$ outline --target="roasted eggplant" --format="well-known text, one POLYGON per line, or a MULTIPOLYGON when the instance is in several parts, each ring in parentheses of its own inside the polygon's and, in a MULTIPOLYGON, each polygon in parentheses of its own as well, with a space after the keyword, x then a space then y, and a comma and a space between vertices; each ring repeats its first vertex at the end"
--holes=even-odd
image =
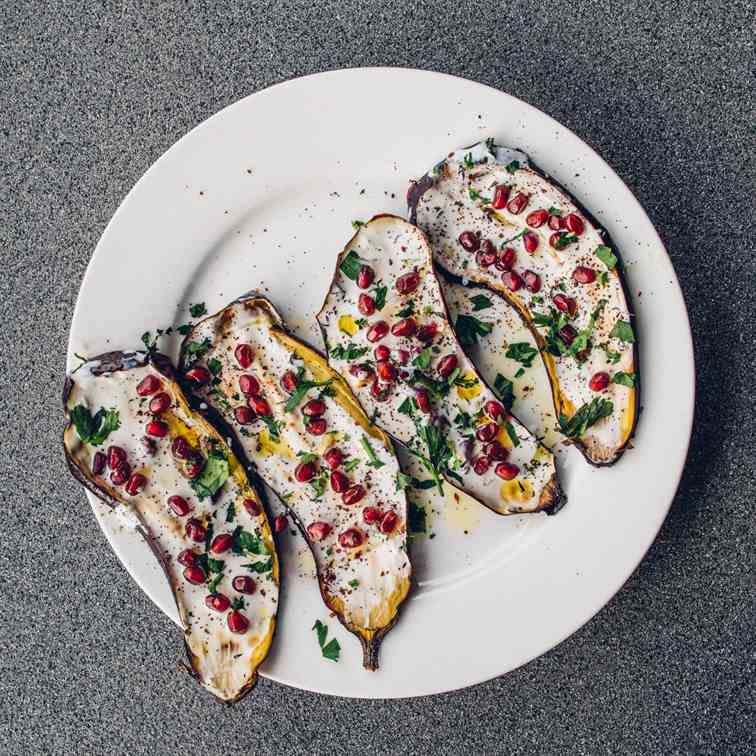
POLYGON ((436 264, 463 283, 483 285, 515 307, 535 336, 550 380, 555 408, 562 433, 574 441, 591 464, 610 465, 620 457, 634 432, 638 411, 637 341, 618 252, 604 230, 560 186, 532 165, 524 153, 496 146, 489 140, 452 154, 409 188, 408 197, 411 220, 428 235, 436 264))
POLYGON ((314 555, 322 598, 346 628, 361 640, 366 669, 377 669, 379 644, 397 619, 399 606, 409 592, 411 567, 407 551, 407 508, 398 466, 390 440, 370 423, 345 383, 312 348, 290 335, 268 299, 250 294, 194 326, 183 342, 180 359, 181 373, 189 391, 237 440, 241 452, 288 508, 314 555))
POLYGON ((380 214, 361 227, 339 255, 333 282, 318 317, 331 364, 345 376, 375 423, 405 445, 422 463, 440 490, 443 479, 463 490, 499 514, 557 510, 563 501, 557 481, 553 455, 508 411, 476 371, 455 337, 433 268, 430 248, 423 232, 399 217, 380 214))
POLYGON ((67 461, 73 476, 107 505, 129 509, 140 523, 139 530, 161 563, 174 594, 185 631, 185 644, 192 673, 206 689, 224 702, 236 702, 255 685, 259 667, 269 651, 276 625, 279 585, 279 567, 274 544, 260 496, 224 440, 202 416, 191 411, 166 358, 158 354, 111 352, 88 361, 65 380, 64 405, 68 424, 62 437, 67 461))

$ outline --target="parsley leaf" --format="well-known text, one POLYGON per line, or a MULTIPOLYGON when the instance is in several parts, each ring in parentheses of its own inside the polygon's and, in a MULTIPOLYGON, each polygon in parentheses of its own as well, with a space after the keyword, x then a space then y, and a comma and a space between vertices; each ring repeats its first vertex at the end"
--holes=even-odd
POLYGON ((463 346, 470 347, 476 344, 478 336, 486 336, 492 331, 493 325, 482 321, 474 316, 468 315, 459 315, 455 324, 455 330, 459 340, 463 346))
POLYGON ((378 468, 382 467, 386 464, 378 458, 367 437, 363 435, 361 440, 361 444, 365 451, 368 456, 369 460, 371 464, 374 468, 378 468))
POLYGON ((359 347, 349 341, 348 346, 338 345, 331 350, 330 351, 330 355, 337 359, 344 359, 348 361, 353 361, 363 356, 368 351, 368 347, 359 347))
POLYGON ((537 349, 533 347, 527 342, 517 342, 509 345, 505 356, 520 363, 526 368, 530 368, 536 355, 539 353, 537 349))
POLYGON ((621 354, 610 349, 607 343, 600 344, 600 348, 605 352, 607 359, 610 364, 616 364, 621 358, 621 354))
POLYGON ((503 425, 512 442, 513 446, 515 447, 519 446, 520 442, 519 438, 516 433, 510 421, 506 419, 503 423, 503 425))
POLYGON ((494 383, 494 388, 502 403, 508 412, 511 410, 514 401, 513 382, 500 374, 497 374, 494 383))
POLYGON ((611 248, 605 245, 599 245, 595 251, 596 256, 602 261, 609 270, 614 270, 617 263, 617 258, 612 251, 611 248))
POLYGON ((589 403, 583 404, 570 419, 560 413, 559 422, 563 434, 570 438, 578 438, 585 434, 586 430, 600 420, 611 415, 614 409, 613 403, 609 400, 597 397, 589 403))
POLYGON ((635 339, 632 327, 629 322, 622 320, 618 320, 615 324, 609 335, 622 341, 628 343, 634 343, 635 339))
POLYGON ((406 306, 397 312, 397 316, 400 318, 406 318, 410 316, 414 313, 414 302, 411 298, 407 303, 406 306))
POLYGON ((480 194, 477 190, 470 188, 469 193, 470 199, 475 200, 479 200, 485 204, 491 204, 491 199, 480 194))
POLYGON ((287 401, 284 408, 287 413, 293 412, 305 398, 309 390, 313 388, 330 386, 333 379, 329 379, 325 381, 320 381, 300 380, 297 384, 296 388, 287 401))
POLYGON ((363 263, 357 254, 351 249, 344 258, 338 268, 350 279, 356 281, 363 263))
POLYGON ((636 383, 635 374, 620 371, 620 372, 615 373, 612 379, 612 382, 621 385, 631 388, 635 387, 636 383))
POLYGON ((549 207, 548 212, 550 215, 554 215, 560 217, 562 216, 563 212, 562 210, 554 206, 550 206, 552 207, 549 207))
POLYGON ((333 638, 326 645, 326 640, 328 632, 327 626, 317 619, 312 629, 316 631, 318 641, 323 657, 332 661, 338 661, 340 653, 340 646, 337 639, 333 638))
POLYGON ((241 565, 244 568, 251 572, 258 574, 263 574, 272 570, 273 564, 273 557, 267 559, 241 565))
POLYGON ((208 456, 199 476, 191 481, 190 485, 200 499, 207 497, 213 497, 225 483, 230 475, 230 470, 228 461, 226 457, 223 453, 215 451, 211 451, 208 456))
POLYGON ((574 234, 566 234, 563 231, 555 241, 554 244, 555 249, 560 250, 578 241, 578 237, 574 234))
POLYGON ((263 556, 269 553, 267 548, 262 539, 239 526, 233 531, 232 552, 238 555, 247 554, 263 556))
POLYGON ((417 367, 423 370, 427 369, 430 365, 432 357, 432 352, 429 347, 424 349, 413 359, 412 364, 417 367))
POLYGON ((83 405, 77 405, 70 412, 71 419, 82 442, 97 446, 101 445, 112 431, 117 430, 120 426, 120 419, 118 410, 112 408, 108 410, 101 408, 92 416, 88 408, 83 405))
POLYGON ((236 516, 236 512, 235 503, 231 502, 228 507, 226 513, 226 517, 225 519, 226 523, 232 523, 236 516))
POLYGON ((178 326, 176 330, 180 335, 185 336, 192 330, 194 324, 189 323, 183 324, 178 326))
POLYGON ((463 161, 465 168, 472 168, 475 164, 470 151, 464 155, 463 161))
POLYGON ((222 363, 217 358, 212 358, 207 362, 207 366, 212 375, 216 377, 221 373, 222 367, 222 363))
POLYGON ((344 465, 344 471, 349 472, 354 469, 360 464, 360 459, 354 458, 346 461, 344 465))
POLYGON ((356 589, 359 585, 359 580, 357 579, 353 579, 349 581, 348 580, 348 584, 351 588, 356 589))
POLYGON ((412 501, 409 501, 408 512, 408 524, 410 533, 415 534, 421 534, 426 532, 426 509, 412 501))
POLYGON ((245 609, 245 603, 243 597, 235 597, 231 603, 231 608, 236 611, 240 610, 245 609))
POLYGON ((364 225, 365 225, 364 221, 358 220, 353 220, 351 223, 352 227, 356 230, 357 230, 364 225))
POLYGON ((385 306, 387 293, 387 286, 377 286, 373 291, 374 296, 375 306, 377 310, 381 310, 385 306))
POLYGON ((264 422, 268 429, 269 435, 272 441, 278 442, 280 438, 280 432, 283 424, 279 421, 274 420, 275 419, 267 415, 258 417, 264 422))
POLYGON ((186 345, 185 350, 186 362, 187 366, 190 366, 204 355, 211 346, 210 338, 206 338, 201 342, 190 342, 186 345))
POLYGON ((191 304, 189 308, 190 313, 193 318, 197 318, 207 314, 207 310, 204 302, 200 302, 202 303, 191 304))
POLYGON ((508 173, 513 174, 520 168, 520 164, 518 160, 514 160, 505 166, 508 173))
POLYGON ((473 305, 473 311, 480 311, 492 307, 493 305, 492 301, 484 295, 479 295, 471 297, 470 301, 473 305))
POLYGON ((414 412, 416 408, 416 402, 414 398, 407 396, 403 401, 398 408, 398 412, 406 415, 413 416, 414 412))

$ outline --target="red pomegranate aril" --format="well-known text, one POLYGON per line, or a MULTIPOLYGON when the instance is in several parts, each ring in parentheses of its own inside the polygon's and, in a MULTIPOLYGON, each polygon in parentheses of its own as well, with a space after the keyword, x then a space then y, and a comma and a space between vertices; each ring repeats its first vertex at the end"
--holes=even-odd
POLYGON ((395 357, 396 361, 401 365, 405 365, 409 362, 410 354, 407 350, 401 349, 396 350, 395 357))
POLYGON ((321 541, 330 534, 332 528, 330 524, 320 521, 316 521, 307 526, 307 532, 310 539, 314 541, 321 541))
POLYGON ((197 585, 205 583, 206 579, 206 573, 199 565, 193 564, 186 567, 183 573, 184 577, 189 583, 197 585))
POLYGON ((179 459, 189 459, 195 452, 184 436, 178 436, 172 441, 171 448, 171 452, 174 458, 179 459))
POLYGON ((205 599, 206 606, 211 609, 220 613, 226 612, 230 606, 230 600, 225 595, 217 593, 209 594, 205 599))
POLYGON ((592 391, 597 392, 604 391, 608 386, 610 382, 610 377, 608 373, 602 371, 594 374, 589 381, 589 387, 592 391))
POLYGON ((553 301, 557 309, 562 312, 566 312, 573 316, 574 316, 577 310, 577 305, 576 300, 563 294, 559 293, 553 297, 553 301))
POLYGON ((162 381, 153 375, 146 375, 139 384, 136 389, 138 395, 143 397, 151 395, 157 392, 162 386, 162 381))
POLYGON ((286 371, 281 378, 281 382, 282 386, 287 393, 293 393, 296 389, 298 383, 296 375, 293 371, 286 371))
POLYGON ((400 294, 405 295, 412 293, 418 288, 420 281, 419 275, 417 271, 413 270, 398 277, 396 281, 396 289, 400 294))
POLYGON ((347 548, 355 548, 361 546, 365 539, 364 533, 356 528, 350 528, 339 535, 339 542, 342 547, 347 548))
POLYGON ((256 418, 255 412, 249 407, 245 405, 234 407, 234 415, 237 422, 241 425, 248 425, 253 423, 256 418))
POLYGON ((409 317, 398 321, 391 327, 391 332, 394 336, 411 338, 416 332, 417 328, 417 324, 413 317, 409 317))
POLYGON ((185 566, 190 566, 194 564, 196 559, 196 555, 194 551, 188 548, 181 551, 177 556, 177 561, 181 564, 185 566))
POLYGON ((484 453, 494 461, 503 461, 507 459, 509 452, 499 441, 493 441, 484 447, 484 453))
POLYGON ((343 493, 350 487, 350 480, 343 472, 336 470, 331 473, 330 480, 333 491, 337 493, 343 493))
POLYGON ((248 400, 247 404, 257 415, 264 416, 269 416, 272 414, 270 406, 266 399, 258 396, 251 396, 248 400))
POLYGON ((112 470, 110 477, 111 482, 115 485, 123 485, 128 481, 131 475, 131 470, 130 465, 126 462, 124 462, 112 470))
POLYGON ((203 385, 207 383, 211 380, 212 376, 210 372, 207 368, 200 366, 192 368, 185 373, 185 377, 189 380, 199 385, 203 385))
POLYGON ((107 450, 107 460, 108 466, 112 471, 127 461, 127 453, 122 447, 111 445, 107 450))
POLYGON ((249 627, 249 621, 241 611, 233 610, 227 614, 227 624, 230 631, 236 634, 242 634, 246 633, 249 627))
POLYGON ((459 243, 466 251, 471 252, 476 251, 480 245, 480 240, 474 232, 470 231, 463 231, 458 238, 459 243))
POLYGON ((497 252, 494 248, 493 251, 488 252, 481 250, 476 253, 476 262, 482 267, 489 267, 495 263, 497 259, 497 252))
POLYGON ((494 209, 503 209, 506 205, 510 191, 510 187, 507 185, 501 184, 496 186, 491 204, 494 209))
POLYGON ((566 235, 564 231, 560 231, 554 233, 550 235, 549 240, 549 245, 553 248, 557 248, 560 240, 566 235))
POLYGON ((374 350, 374 356, 377 361, 386 360, 390 359, 391 351, 388 346, 382 345, 377 345, 374 350))
POLYGON ((233 541, 233 536, 229 533, 225 533, 215 536, 211 544, 210 551, 215 554, 223 554, 231 548, 233 541))
POLYGON ((335 470, 342 464, 344 457, 343 452, 337 447, 331 447, 324 453, 324 460, 326 464, 331 470, 335 470))
POLYGON ((107 463, 107 459, 106 455, 102 452, 95 452, 92 461, 91 470, 93 475, 100 476, 105 470, 107 463))
POLYGON ((439 362, 437 368, 439 374, 444 378, 448 378, 458 366, 458 359, 455 355, 451 354, 443 357, 439 362))
POLYGON ((515 195, 507 204, 507 210, 513 214, 519 214, 527 205, 529 201, 529 196, 520 192, 515 195))
POLYGON ((523 236, 523 245, 525 249, 528 253, 532 255, 537 249, 539 245, 539 237, 535 233, 529 232, 523 236))
POLYGON ((385 534, 390 534, 395 530, 399 520, 399 517, 397 513, 393 511, 387 511, 384 515, 380 523, 380 531, 385 534))
POLYGON ((343 492, 342 501, 345 505, 351 506, 362 500, 366 494, 365 488, 359 484, 353 485, 343 492))
POLYGON ((569 347, 577 336, 577 332, 575 328, 569 324, 567 324, 561 328, 558 335, 567 346, 569 347))
POLYGON ((236 361, 242 369, 246 369, 250 367, 254 356, 254 352, 250 344, 243 343, 238 345, 235 349, 234 353, 236 361))
POLYGON ((497 251, 495 246, 493 242, 489 239, 484 239, 481 244, 480 252, 488 255, 493 254, 495 255, 497 251))
POLYGON ((397 375, 396 368, 388 361, 378 361, 376 364, 376 370, 381 380, 385 382, 391 382, 395 380, 397 375))
POLYGON ((125 489, 129 495, 134 496, 138 494, 142 490, 143 490, 147 483, 147 478, 143 475, 139 473, 133 473, 129 478, 126 484, 125 489))
POLYGON ((195 542, 200 543, 204 541, 206 536, 206 529, 198 519, 192 518, 186 522, 185 530, 186 536, 191 540, 195 542))
POLYGON ((499 251, 495 266, 498 270, 505 271, 510 270, 516 261, 516 252, 513 248, 509 247, 499 251))
POLYGON ((584 223, 581 217, 573 213, 569 213, 566 217, 564 222, 567 230, 578 236, 584 232, 584 223))
POLYGON ((420 410, 425 413, 429 413, 431 409, 430 396, 428 392, 425 388, 419 388, 415 390, 415 399, 417 403, 420 410))
POLYGON ((358 287, 362 289, 366 289, 373 283, 375 276, 374 270, 369 265, 362 265, 358 273, 357 280, 358 287))
POLYGON ((239 387, 242 393, 247 396, 257 396, 260 392, 260 384, 258 380, 255 376, 248 374, 244 374, 239 377, 239 387))
POLYGON ((523 272, 523 279, 527 289, 534 294, 540 291, 541 287, 541 280, 538 274, 531 270, 527 270, 523 272))
POLYGON ((182 517, 187 515, 191 510, 191 506, 184 497, 177 495, 173 495, 167 498, 168 507, 178 516, 182 517))
POLYGON ((474 472, 478 475, 482 475, 486 473, 490 467, 491 461, 489 457, 483 455, 474 460, 473 464, 473 468, 474 472))
POLYGON ((523 287, 523 280, 518 274, 513 271, 508 271, 502 274, 502 280, 509 290, 516 291, 523 287))
POLYGON ((560 230, 564 228, 564 220, 558 215, 550 214, 548 221, 548 227, 552 230, 556 231, 560 230))
POLYGON ((274 519, 274 529, 275 533, 279 534, 285 531, 287 527, 288 523, 287 517, 284 515, 277 515, 274 519))
POLYGON ((243 501, 243 506, 250 516, 259 516, 261 512, 261 508, 259 502, 253 499, 248 498, 243 501))
POLYGON ((370 389, 370 393, 373 398, 377 401, 384 401, 388 398, 390 387, 382 387, 377 378, 373 380, 370 389))
POLYGON ((157 445, 154 439, 149 437, 145 435, 142 437, 141 441, 144 452, 147 456, 155 456, 157 452, 157 445))
POLYGON ((384 338, 389 333, 389 325, 384 321, 379 321, 369 328, 366 334, 366 337, 369 342, 374 343, 384 338))
POLYGON ((295 469, 294 473, 296 481, 303 482, 308 482, 314 479, 317 474, 317 467, 313 461, 300 463, 295 469))
POLYGON ((171 397, 165 392, 160 392, 152 398, 149 404, 149 411, 153 414, 160 414, 168 409, 171 405, 171 397))
POLYGON ((423 343, 428 343, 432 341, 438 333, 438 325, 434 322, 425 325, 419 328, 416 334, 416 338, 423 343))
POLYGON ((306 429, 308 433, 315 436, 319 436, 324 434, 327 428, 327 424, 325 418, 314 418, 306 425, 306 429))
POLYGON ((165 422, 158 420, 152 420, 147 425, 145 430, 147 435, 158 438, 162 438, 166 436, 169 430, 168 426, 165 422))
POLYGON ((498 425, 495 423, 487 423, 480 426, 476 431, 475 435, 478 440, 482 442, 490 442, 495 438, 498 432, 498 425))
POLYGON ((358 298, 358 308, 361 314, 368 316, 373 315, 376 309, 375 301, 372 296, 364 293, 361 293, 358 298))
POLYGON ((369 506, 362 509, 363 521, 367 524, 373 524, 380 521, 383 517, 383 511, 376 507, 369 506))
POLYGON ((326 405, 321 399, 312 399, 305 404, 302 409, 303 414, 309 417, 318 417, 324 414, 326 410, 326 405))
POLYGON ((235 591, 246 594, 251 594, 255 592, 256 588, 256 582, 251 576, 239 575, 233 578, 232 585, 235 591))
POLYGON ((495 421, 499 420, 505 413, 504 407, 498 401, 490 400, 486 403, 484 408, 487 415, 495 421))
POLYGON ((513 480, 519 473, 519 466, 506 462, 501 462, 495 469, 496 475, 505 480, 513 480))
POLYGON ((576 283, 583 284, 589 284, 595 281, 596 277, 596 273, 594 269, 584 266, 577 266, 572 273, 572 278, 576 283))
POLYGON ((526 224, 532 228, 537 228, 542 226, 548 219, 549 215, 547 209, 540 209, 531 212, 526 217, 526 224))

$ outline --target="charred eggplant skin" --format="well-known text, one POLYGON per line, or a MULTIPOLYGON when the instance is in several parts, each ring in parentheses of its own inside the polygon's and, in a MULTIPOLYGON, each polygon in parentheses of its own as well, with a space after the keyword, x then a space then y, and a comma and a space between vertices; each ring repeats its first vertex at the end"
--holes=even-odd
MULTIPOLYGON (((550 183, 567 196, 580 212, 598 232, 606 245, 610 246, 617 259, 618 278, 625 298, 630 318, 637 328, 638 322, 626 277, 621 252, 604 226, 600 224, 592 213, 560 182, 532 161, 531 157, 518 147, 512 149, 527 156, 528 166, 534 173, 550 183)), ((612 459, 604 461, 593 459, 580 439, 575 439, 571 443, 576 446, 587 463, 595 467, 608 467, 616 463, 628 448, 632 448, 632 441, 637 431, 642 395, 639 344, 637 339, 632 346, 635 381, 635 403, 631 431, 612 459)), ((411 181, 407 191, 408 219, 413 225, 417 225, 417 210, 420 199, 434 184, 435 180, 432 173, 427 173, 418 179, 411 181)), ((523 314, 518 307, 514 306, 502 291, 489 287, 483 282, 467 283, 446 269, 434 260, 434 266, 447 278, 457 283, 487 289, 507 302, 515 311, 540 345, 542 340, 534 325, 523 314)), ((460 152, 466 152, 477 146, 480 142, 461 148, 460 152)), ((555 387, 550 380, 550 387, 555 406, 555 387)))

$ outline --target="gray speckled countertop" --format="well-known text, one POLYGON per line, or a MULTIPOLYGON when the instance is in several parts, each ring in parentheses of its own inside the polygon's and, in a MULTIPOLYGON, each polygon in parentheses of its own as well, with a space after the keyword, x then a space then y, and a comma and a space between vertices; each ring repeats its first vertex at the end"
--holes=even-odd
POLYGON ((3 358, 0 586, 0 753, 476 753, 569 754, 666 753, 754 753, 754 440, 756 436, 754 307, 752 87, 753 19, 744 0, 625 2, 517 0, 510 4, 462 1, 253 3, 243 12, 230 3, 115 3, 3 3, 0 14, 2 256, 0 350, 3 358), (499 87, 541 108, 588 140, 636 193, 667 244, 689 306, 696 350, 698 402, 689 462, 670 515, 649 553, 623 589, 592 621, 550 653, 505 677, 451 695, 385 703, 333 699, 262 681, 256 693, 237 708, 220 708, 174 668, 178 643, 175 629, 134 585, 95 526, 80 489, 67 475, 57 440, 62 424, 59 398, 70 317, 87 260, 109 218, 133 183, 180 135, 239 97, 283 79, 326 69, 362 65, 404 65, 454 73, 499 87))

